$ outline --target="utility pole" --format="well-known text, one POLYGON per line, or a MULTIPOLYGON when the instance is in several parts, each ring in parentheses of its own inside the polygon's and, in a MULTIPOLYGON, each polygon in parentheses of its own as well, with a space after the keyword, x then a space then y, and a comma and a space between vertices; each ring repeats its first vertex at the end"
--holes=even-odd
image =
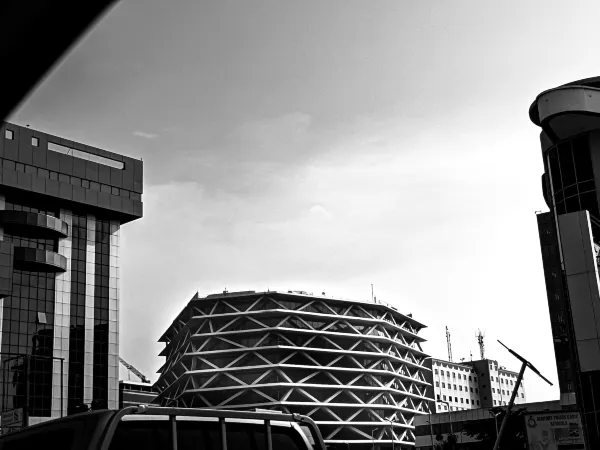
POLYGON ((514 356, 522 362, 522 365, 513 390, 510 401, 507 407, 505 416, 504 416, 493 450, 498 450, 500 447, 500 442, 508 422, 508 419, 520 385, 526 368, 528 367, 535 373, 545 381, 552 386, 553 384, 548 380, 528 361, 509 348, 500 341, 497 341, 503 346, 514 356))
POLYGON ((452 359, 452 353, 450 337, 450 333, 447 326, 446 327, 446 334, 448 353, 448 358, 449 362, 453 362, 452 359))

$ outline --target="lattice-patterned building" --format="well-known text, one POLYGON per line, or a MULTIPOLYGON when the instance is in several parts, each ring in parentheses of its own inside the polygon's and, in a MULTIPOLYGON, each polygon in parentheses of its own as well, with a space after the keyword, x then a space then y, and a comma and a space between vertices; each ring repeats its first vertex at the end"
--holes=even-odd
POLYGON ((425 326, 411 317, 400 313, 395 307, 381 303, 342 300, 296 292, 248 292, 214 294, 201 299, 196 294, 160 339, 166 346, 161 355, 166 357, 166 364, 159 369, 160 377, 155 386, 161 391, 155 401, 164 406, 205 407, 236 409, 266 408, 307 415, 317 422, 327 444, 345 449, 348 443, 355 449, 363 447, 392 448, 392 436, 396 449, 414 445, 414 416, 428 412, 429 400, 426 395, 427 383, 424 372, 428 370, 423 364, 426 356, 421 347, 422 338, 418 334, 425 326))

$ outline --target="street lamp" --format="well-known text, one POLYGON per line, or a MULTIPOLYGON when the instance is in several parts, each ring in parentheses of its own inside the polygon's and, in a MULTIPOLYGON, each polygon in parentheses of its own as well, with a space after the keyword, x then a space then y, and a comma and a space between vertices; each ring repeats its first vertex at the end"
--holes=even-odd
POLYGON ((373 428, 371 435, 372 433, 372 449, 375 450, 375 443, 374 434, 378 429, 379 431, 379 428, 375 428, 374 430, 373 428))
POLYGON ((498 425, 497 420, 498 414, 499 416, 501 412, 495 413, 494 412, 490 410, 489 413, 489 414, 494 416, 495 425, 496 433, 496 440, 498 437, 498 425))
POLYGON ((390 419, 387 420, 390 422, 390 437, 392 446, 392 450, 396 449, 395 448, 394 440, 393 423, 393 417, 392 415, 390 419))

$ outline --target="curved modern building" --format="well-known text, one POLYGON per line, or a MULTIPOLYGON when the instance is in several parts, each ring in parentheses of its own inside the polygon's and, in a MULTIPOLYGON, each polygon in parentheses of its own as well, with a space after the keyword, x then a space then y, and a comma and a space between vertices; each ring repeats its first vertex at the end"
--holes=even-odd
POLYGON ((562 408, 580 410, 589 448, 600 448, 600 294, 597 261, 600 241, 600 108, 600 76, 577 81, 542 92, 531 105, 529 112, 530 120, 542 129, 540 137, 545 172, 542 177, 543 194, 550 211, 537 216, 558 374, 562 408))
POLYGON ((160 393, 155 401, 165 406, 225 408, 230 409, 270 409, 307 415, 318 424, 326 443, 336 448, 392 448, 392 440, 396 449, 414 446, 414 417, 428 412, 427 388, 431 386, 426 380, 424 362, 426 355, 420 346, 424 339, 418 335, 424 325, 387 304, 344 300, 298 292, 248 292, 214 294, 201 299, 196 294, 159 340, 167 344, 161 355, 167 357, 156 385, 160 393))

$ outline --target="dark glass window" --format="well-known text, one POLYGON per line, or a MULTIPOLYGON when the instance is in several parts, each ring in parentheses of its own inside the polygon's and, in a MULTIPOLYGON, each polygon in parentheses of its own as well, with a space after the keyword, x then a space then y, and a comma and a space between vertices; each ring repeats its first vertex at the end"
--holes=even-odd
POLYGON ((47 179, 49 178, 49 171, 45 169, 38 169, 38 176, 42 178, 47 179))
POLYGON ((32 137, 31 141, 31 145, 35 147, 39 147, 39 138, 36 137, 32 137))
POLYGON ((10 129, 6 129, 5 132, 5 138, 9 140, 13 140, 14 138, 14 132, 11 130, 10 129))
POLYGON ((112 186, 111 191, 112 195, 119 195, 119 188, 113 187, 112 186))
POLYGON ((90 181, 90 189, 94 191, 100 191, 100 184, 92 181, 91 183, 90 181))
POLYGON ((53 180, 58 180, 58 173, 53 171, 50 171, 50 179, 53 180))
POLYGON ((19 172, 25 172, 24 164, 20 163, 16 163, 16 171, 19 172))
POLYGON ((101 192, 110 193, 111 191, 111 190, 110 186, 103 184, 101 186, 101 192))
POLYGON ((59 181, 67 183, 70 183, 70 176, 65 174, 59 174, 59 181))
POLYGON ((588 135, 584 135, 574 139, 572 145, 574 161, 577 179, 580 184, 582 181, 593 180, 593 174, 591 157, 590 153, 588 135))
POLYGON ((562 184, 558 158, 556 148, 554 148, 549 151, 550 172, 552 181, 552 186, 555 193, 562 190, 562 184))
POLYGON ((568 198, 565 200, 565 204, 567 213, 571 212, 575 212, 580 210, 579 198, 577 196, 573 196, 573 197, 568 198))
POLYGON ((566 187, 576 183, 575 170, 570 141, 559 145, 558 146, 558 150, 560 166, 560 171, 561 171, 563 187, 566 187))
POLYGON ((86 188, 90 188, 90 184, 89 180, 82 180, 82 187, 86 188))

